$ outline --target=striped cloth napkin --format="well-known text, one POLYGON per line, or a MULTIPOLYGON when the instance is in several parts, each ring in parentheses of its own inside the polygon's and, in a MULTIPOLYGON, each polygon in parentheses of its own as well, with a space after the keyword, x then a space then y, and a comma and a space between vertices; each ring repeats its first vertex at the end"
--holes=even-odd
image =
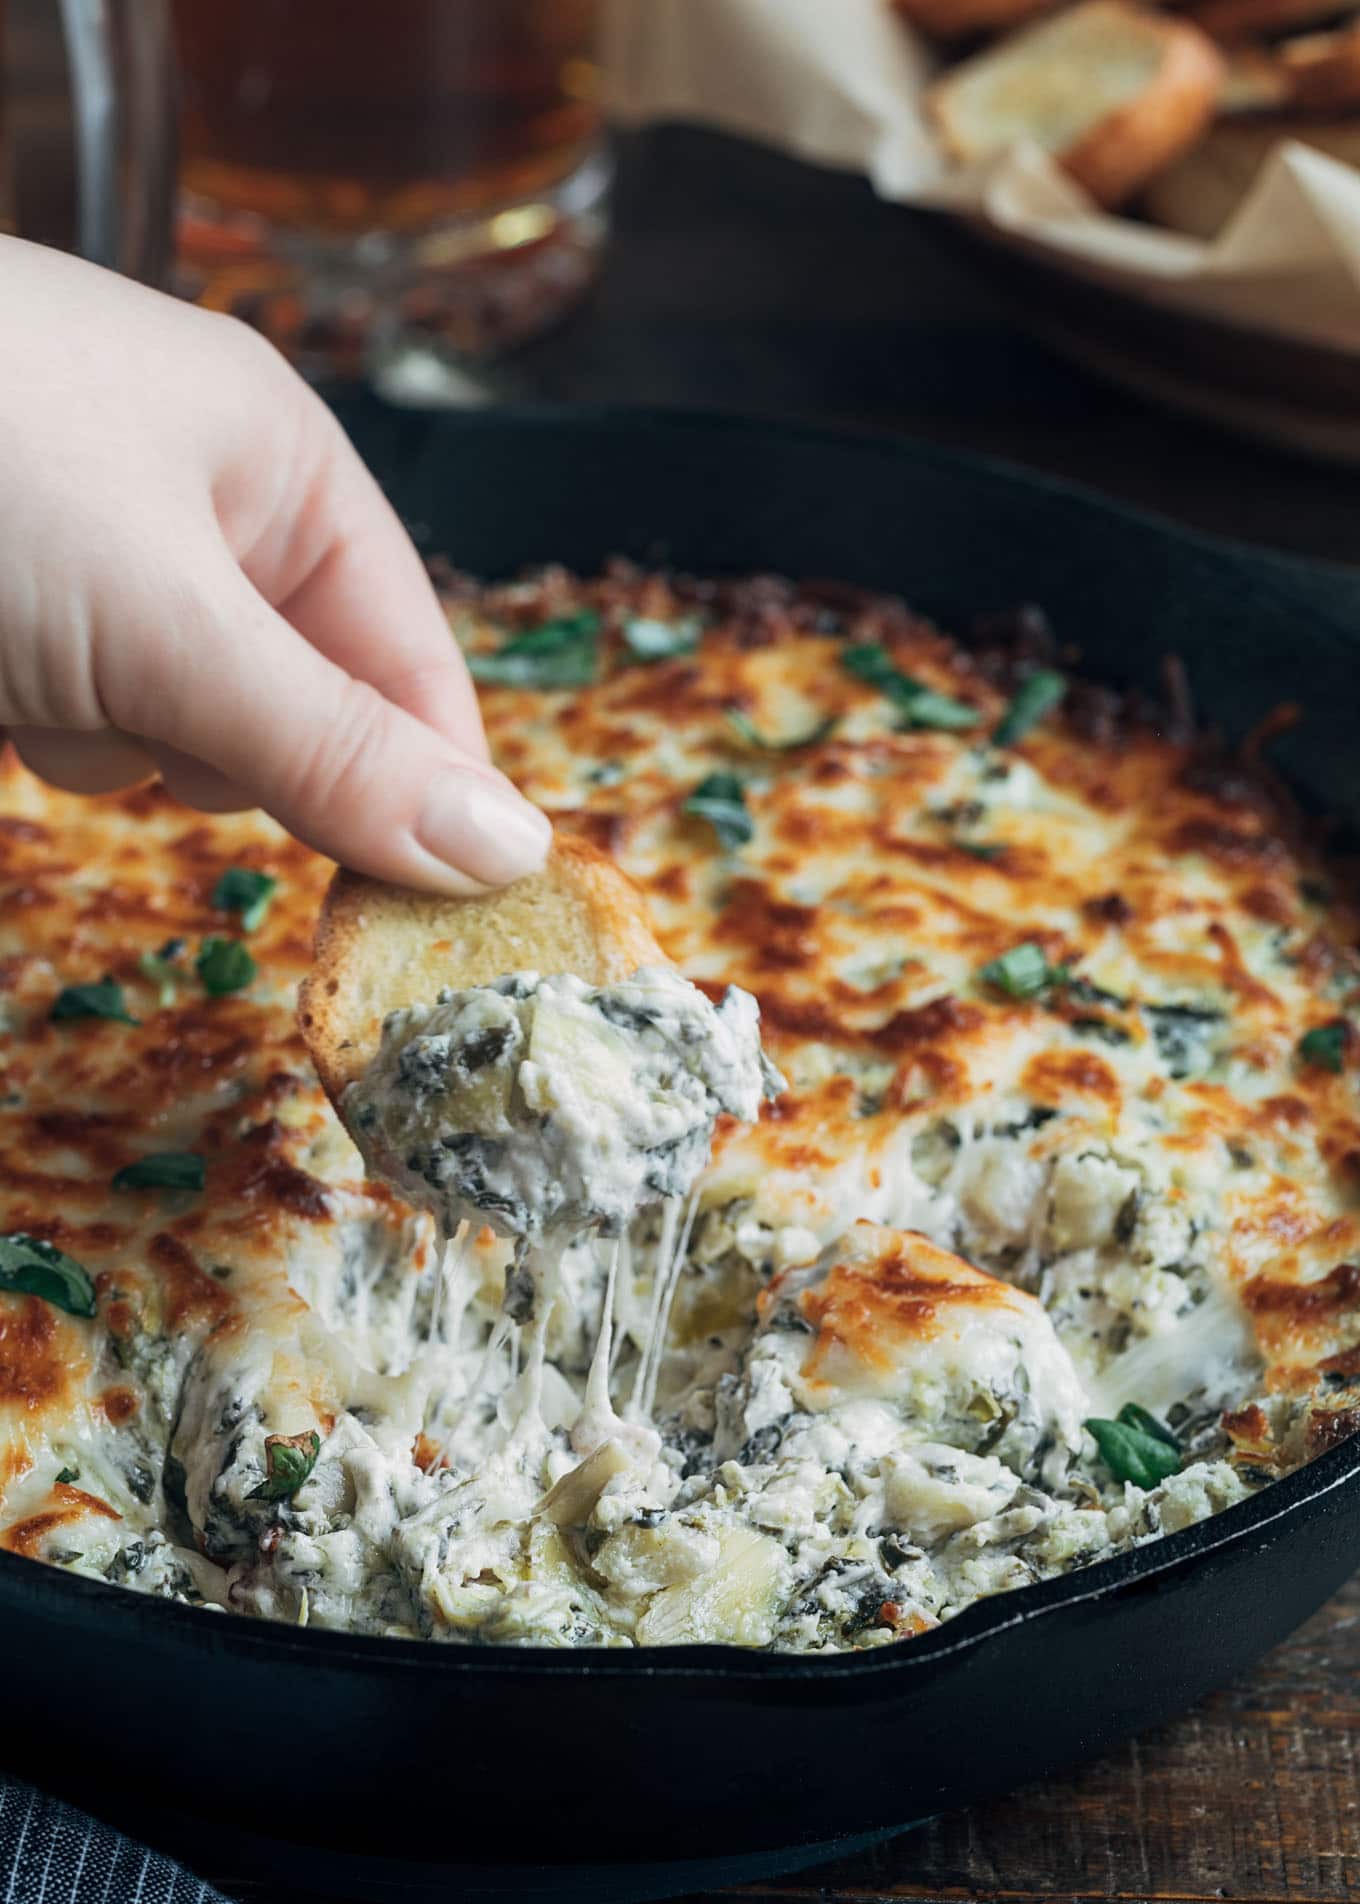
POLYGON ((46 1796, 24 1783, 0 1776, 0 1904, 231 1904, 223 1894, 160 1853, 150 1850, 59 1800, 46 1796))

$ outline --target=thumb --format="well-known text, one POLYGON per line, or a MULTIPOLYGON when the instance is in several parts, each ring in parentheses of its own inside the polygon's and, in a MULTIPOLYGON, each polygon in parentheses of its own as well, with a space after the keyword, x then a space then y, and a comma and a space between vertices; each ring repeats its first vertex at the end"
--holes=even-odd
POLYGON ((497 771, 323 656, 261 598, 224 552, 212 564, 212 585, 151 642, 139 642, 132 657, 124 649, 98 692, 109 719, 118 729, 187 754, 215 769, 309 845, 362 872, 403 885, 457 894, 505 884, 541 866, 551 837, 550 823, 497 771))

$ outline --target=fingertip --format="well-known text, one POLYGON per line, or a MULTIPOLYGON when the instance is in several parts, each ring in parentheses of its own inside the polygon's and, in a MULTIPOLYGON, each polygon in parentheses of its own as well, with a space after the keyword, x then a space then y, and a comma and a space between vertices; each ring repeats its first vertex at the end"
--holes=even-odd
POLYGON ((552 828, 549 818, 523 798, 506 780, 479 773, 452 771, 439 775, 430 786, 414 828, 415 843, 434 863, 461 878, 470 877, 485 889, 503 886, 542 868, 551 842, 552 828))

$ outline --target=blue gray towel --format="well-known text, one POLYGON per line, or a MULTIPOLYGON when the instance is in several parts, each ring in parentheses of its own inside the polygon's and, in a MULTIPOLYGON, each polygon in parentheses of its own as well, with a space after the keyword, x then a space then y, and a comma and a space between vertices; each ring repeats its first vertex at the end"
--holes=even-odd
POLYGON ((45 1796, 28 1785, 0 1776, 0 1904, 230 1904, 223 1894, 161 1854, 139 1844, 59 1800, 45 1796))

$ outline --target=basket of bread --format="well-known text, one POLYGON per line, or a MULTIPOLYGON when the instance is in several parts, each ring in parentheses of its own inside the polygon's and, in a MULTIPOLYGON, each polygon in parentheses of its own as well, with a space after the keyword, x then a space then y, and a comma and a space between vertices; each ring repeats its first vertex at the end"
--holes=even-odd
POLYGON ((966 164, 1029 142, 1048 153, 1097 203, 1111 209, 1131 204, 1154 222, 1206 238, 1215 236, 1244 197, 1273 146, 1288 138, 1352 164, 1360 164, 1360 15, 1348 16, 1335 0, 1207 0, 1173 11, 1117 0, 1079 0, 1071 6, 1048 0, 892 0, 898 11, 939 49, 949 64, 925 93, 926 108, 947 157, 966 164))
POLYGON ((1340 0, 1189 0, 1159 8, 1140 0, 606 0, 614 107, 623 122, 689 119, 776 144, 813 162, 863 171, 883 197, 953 218, 983 244, 1028 319, 1073 355, 1151 394, 1328 456, 1360 461, 1360 13, 1348 18, 1340 0))

